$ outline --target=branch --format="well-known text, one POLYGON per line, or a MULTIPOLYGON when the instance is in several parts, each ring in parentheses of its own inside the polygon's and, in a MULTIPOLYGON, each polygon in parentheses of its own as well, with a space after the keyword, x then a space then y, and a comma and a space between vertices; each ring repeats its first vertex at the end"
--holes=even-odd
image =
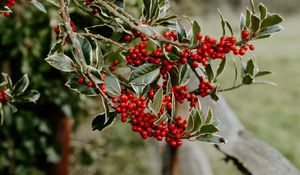
MULTIPOLYGON (((84 65, 82 55, 79 50, 79 49, 75 43, 74 38, 75 37, 70 25, 70 20, 68 10, 65 4, 65 2, 64 0, 60 0, 60 4, 61 12, 64 24, 66 28, 66 31, 69 37, 73 47, 76 53, 77 54, 82 65, 85 66, 85 63, 84 65)), ((84 67, 85 71, 86 69, 88 73, 88 78, 92 81, 95 86, 99 91, 100 93, 110 106, 114 107, 114 105, 112 102, 101 89, 95 81, 91 76, 90 74, 90 70, 88 70, 84 67)))
MULTIPOLYGON (((140 30, 139 31, 138 25, 140 25, 140 23, 136 24, 132 22, 132 21, 128 19, 128 17, 126 17, 130 14, 128 14, 122 9, 118 7, 117 9, 114 8, 109 4, 105 1, 103 0, 98 0, 97 2, 104 7, 115 16, 120 18, 124 22, 131 28, 137 30, 142 33, 144 32, 140 30), (122 11, 121 13, 118 11, 122 11), (124 15, 125 14, 127 15, 124 15)), ((161 36, 155 37, 157 36, 148 36, 147 34, 148 37, 154 39, 152 40, 157 40, 161 42, 167 43, 171 43, 172 44, 180 47, 193 48, 190 44, 177 42, 176 41, 172 41, 165 38, 161 36)), ((133 18, 135 17, 130 16, 129 18, 133 18)))
POLYGON ((84 36, 92 37, 99 40, 103 40, 110 43, 115 45, 125 50, 126 50, 126 47, 123 45, 110 39, 98 34, 84 33, 78 33, 79 35, 84 36))
POLYGON ((219 92, 223 92, 233 90, 241 87, 245 84, 241 84, 228 88, 218 90, 219 92))

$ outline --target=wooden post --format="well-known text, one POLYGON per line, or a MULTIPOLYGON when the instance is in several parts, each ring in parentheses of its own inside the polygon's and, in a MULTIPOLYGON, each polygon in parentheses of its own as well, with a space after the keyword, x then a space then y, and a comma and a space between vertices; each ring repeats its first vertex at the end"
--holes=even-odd
POLYGON ((178 148, 174 147, 172 147, 168 144, 167 144, 163 153, 163 162, 162 171, 162 175, 180 175, 179 170, 178 162, 177 158, 178 152, 178 148))

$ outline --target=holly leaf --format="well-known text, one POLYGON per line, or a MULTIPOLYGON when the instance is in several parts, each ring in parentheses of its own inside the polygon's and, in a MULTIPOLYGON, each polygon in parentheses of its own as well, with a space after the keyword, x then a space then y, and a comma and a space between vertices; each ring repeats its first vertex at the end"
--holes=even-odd
POLYGON ((101 131, 106 128, 112 125, 116 119, 117 114, 114 112, 109 112, 107 115, 107 120, 105 114, 106 113, 100 114, 93 119, 92 124, 92 129, 95 130, 101 131))
POLYGON ((26 74, 19 80, 18 80, 13 89, 12 94, 12 95, 17 96, 25 92, 26 88, 27 89, 29 85, 29 79, 27 74, 26 74))
POLYGON ((44 5, 36 0, 32 0, 31 3, 39 10, 45 13, 47 13, 46 9, 45 9, 44 5))
POLYGON ((150 102, 149 106, 150 108, 156 116, 157 116, 160 110, 162 104, 163 94, 163 89, 161 88, 159 88, 155 94, 152 102, 150 102))
POLYGON ((112 74, 108 72, 104 72, 105 76, 104 82, 106 87, 107 92, 114 95, 119 96, 121 93, 121 87, 118 79, 112 74))
POLYGON ((36 103, 36 102, 40 97, 40 93, 38 91, 34 90, 29 90, 31 91, 28 91, 21 95, 16 98, 16 102, 20 102, 24 103, 29 102, 36 103))
POLYGON ((56 53, 54 54, 49 56, 45 59, 50 65, 59 70, 65 72, 75 72, 74 63, 71 58, 66 55, 65 55, 61 53, 56 53))
POLYGON ((211 134, 219 131, 218 128, 217 129, 214 125, 210 124, 206 124, 208 125, 203 125, 200 130, 200 133, 203 134, 211 134))
POLYGON ((129 78, 130 83, 137 85, 147 85, 151 83, 156 79, 158 78, 160 70, 160 65, 150 64, 144 64, 140 66, 137 69, 133 70, 130 76, 130 80, 129 78))
POLYGON ((191 70, 188 64, 186 64, 182 66, 180 70, 180 82, 179 86, 183 86, 187 84, 189 82, 191 75, 191 70))
POLYGON ((276 14, 274 14, 269 16, 268 16, 262 21, 261 25, 261 29, 265 29, 264 28, 276 25, 282 22, 283 20, 283 19, 280 15, 276 14))
POLYGON ((196 140, 204 142, 207 142, 213 144, 217 144, 224 143, 226 142, 224 138, 221 136, 210 134, 204 134, 206 135, 202 135, 196 138, 196 140))

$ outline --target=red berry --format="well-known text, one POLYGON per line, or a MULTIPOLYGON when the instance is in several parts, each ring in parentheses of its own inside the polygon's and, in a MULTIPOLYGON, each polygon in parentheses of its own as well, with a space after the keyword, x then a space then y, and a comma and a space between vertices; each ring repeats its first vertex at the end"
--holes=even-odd
POLYGON ((126 34, 123 39, 125 39, 123 40, 127 42, 131 41, 131 36, 128 34, 126 34))
POLYGON ((9 17, 11 15, 10 12, 4 12, 4 16, 7 17, 9 17))
POLYGON ((196 38, 199 40, 203 39, 202 38, 202 35, 200 34, 196 34, 196 38))
POLYGON ((249 49, 252 50, 256 49, 255 48, 255 46, 253 45, 249 45, 249 49))
POLYGON ((93 87, 93 82, 91 81, 90 80, 87 84, 87 85, 89 88, 93 87))
POLYGON ((113 62, 113 65, 117 65, 118 64, 118 60, 116 58, 113 62))
POLYGON ((173 44, 168 44, 165 46, 165 50, 168 52, 172 51, 173 46, 171 45, 173 44))
POLYGON ((193 68, 197 68, 198 66, 198 64, 195 60, 193 63, 192 61, 192 66, 193 68))
POLYGON ((119 102, 118 101, 118 98, 112 98, 112 102, 115 103, 119 102))
POLYGON ((116 70, 116 66, 113 66, 109 67, 110 71, 112 71, 116 70))
POLYGON ((57 25, 54 30, 57 36, 58 34, 59 36, 60 30, 60 29, 58 25, 57 25))
POLYGON ((77 81, 79 85, 80 84, 83 84, 84 82, 84 77, 80 76, 77 81))
POLYGON ((251 33, 247 30, 243 30, 241 34, 242 36, 243 41, 244 40, 247 39, 250 34, 251 33))

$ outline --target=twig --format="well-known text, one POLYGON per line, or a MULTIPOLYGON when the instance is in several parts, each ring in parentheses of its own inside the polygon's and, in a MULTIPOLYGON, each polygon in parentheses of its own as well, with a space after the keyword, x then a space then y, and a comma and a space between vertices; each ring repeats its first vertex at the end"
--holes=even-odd
MULTIPOLYGON (((70 22, 68 10, 65 4, 65 2, 64 0, 60 0, 60 4, 61 12, 63 20, 65 26, 73 47, 76 53, 77 54, 82 65, 85 66, 86 65, 84 63, 83 65, 83 60, 82 53, 81 55, 79 49, 75 43, 74 35, 70 25, 70 22)), ((88 70, 84 66, 84 69, 85 71, 86 69, 88 73, 88 78, 92 81, 95 86, 99 91, 101 95, 107 102, 110 106, 114 107, 114 105, 112 102, 101 89, 95 81, 91 76, 90 74, 90 70, 88 70)))
POLYGON ((140 25, 141 24, 139 20, 134 17, 130 14, 126 12, 126 11, 119 7, 115 4, 110 2, 107 2, 107 0, 104 0, 117 11, 120 13, 121 13, 126 17, 130 19, 132 21, 137 25, 140 25))
POLYGON ((241 84, 228 88, 218 90, 219 92, 223 92, 233 90, 241 87, 245 84, 241 84))
POLYGON ((84 36, 92 37, 99 40, 103 40, 110 43, 115 45, 123 49, 126 49, 125 46, 117 42, 103 36, 98 34, 84 33, 78 33, 79 35, 84 36))
MULTIPOLYGON (((120 13, 105 1, 103 0, 98 0, 97 2, 104 7, 115 16, 118 17, 122 20, 131 28, 137 30, 142 33, 144 32, 140 30, 137 25, 127 18, 124 14, 125 12, 120 13)), ((153 39, 156 40, 166 43, 170 43, 172 44, 181 47, 192 48, 195 46, 190 46, 192 45, 186 43, 182 43, 174 41, 169 40, 161 36, 151 36, 147 35, 148 37, 153 39)), ((123 11, 124 10, 119 8, 118 7, 119 11, 123 11)))

